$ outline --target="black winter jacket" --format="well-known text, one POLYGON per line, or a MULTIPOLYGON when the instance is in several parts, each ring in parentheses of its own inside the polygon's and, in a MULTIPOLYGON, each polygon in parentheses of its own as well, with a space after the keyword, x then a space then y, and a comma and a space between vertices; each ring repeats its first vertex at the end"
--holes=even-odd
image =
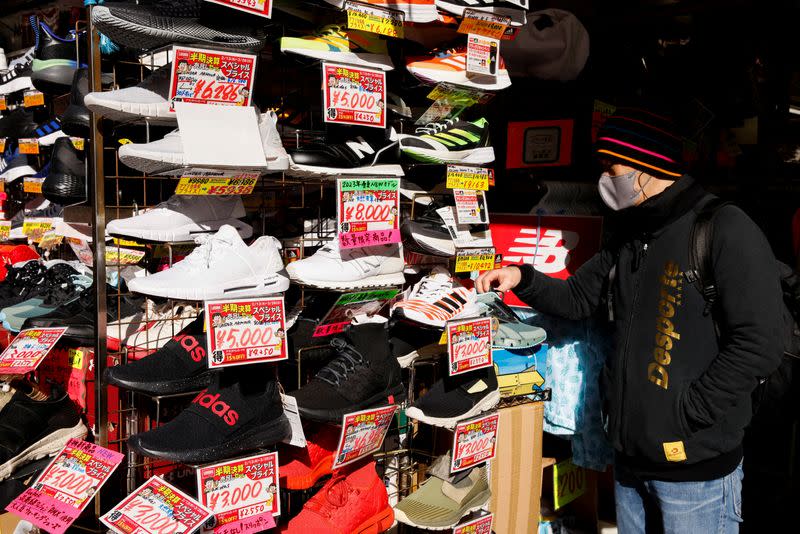
POLYGON ((616 264, 611 300, 614 320, 614 351, 608 357, 601 377, 608 436, 617 452, 617 463, 643 477, 664 480, 711 480, 730 474, 741 460, 744 429, 752 416, 751 395, 761 377, 768 376, 781 363, 781 291, 776 262, 764 234, 744 212, 733 206, 725 206, 716 216, 712 252, 714 273, 719 292, 715 314, 721 333, 718 341, 711 316, 703 314, 705 303, 699 291, 683 277, 688 268, 689 236, 698 208, 710 197, 692 178, 685 175, 661 194, 620 213, 625 229, 612 244, 594 256, 566 280, 557 280, 535 272, 531 266, 521 266, 522 282, 514 292, 525 302, 541 311, 573 319, 589 317, 606 299, 610 269, 616 264))

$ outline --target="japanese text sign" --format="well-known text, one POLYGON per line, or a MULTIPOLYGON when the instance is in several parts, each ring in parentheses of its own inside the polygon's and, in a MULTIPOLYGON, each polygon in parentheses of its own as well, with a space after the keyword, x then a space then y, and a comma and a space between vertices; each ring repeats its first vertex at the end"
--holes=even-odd
POLYGON ((22 375, 34 371, 66 331, 67 327, 54 327, 52 328, 35 328, 21 331, 0 355, 0 375, 22 375))
POLYGON ((348 21, 347 25, 348 29, 364 31, 397 38, 403 38, 403 27, 404 13, 398 10, 385 8, 380 6, 348 1, 345 7, 347 11, 348 21))
POLYGON ((471 9, 464 9, 464 17, 457 31, 460 33, 473 34, 489 37, 500 40, 511 22, 511 17, 502 16, 487 12, 479 11, 471 9))
POLYGON ((365 178, 363 179, 338 179, 337 184, 337 209, 339 240, 341 248, 352 248, 400 242, 399 217, 399 178, 365 178))
POLYGON ((371 409, 353 413, 343 416, 342 431, 334 460, 333 469, 349 464, 369 455, 380 449, 386 434, 394 416, 397 406, 393 405, 384 407, 371 409))
POLYGON ((231 52, 223 52, 178 46, 174 46, 170 93, 170 102, 178 101, 189 103, 225 105, 250 106, 256 66, 256 56, 231 52))
POLYGON ((492 534, 493 514, 490 513, 481 517, 460 524, 453 528, 452 534, 492 534))
POLYGON ((488 168, 457 165, 448 164, 447 168, 446 181, 446 187, 452 189, 480 190, 485 191, 489 189, 490 182, 494 175, 493 170, 488 168))
POLYGON ((385 72, 378 70, 332 63, 323 62, 323 78, 325 113, 324 122, 385 128, 386 124, 386 95, 385 72))
POLYGON ((247 13, 264 17, 271 18, 272 14, 273 0, 205 0, 207 1, 236 9, 247 13))
POLYGON ((187 175, 182 176, 175 191, 176 195, 246 195, 252 193, 259 178, 259 173, 239 173, 234 176, 216 177, 211 177, 187 175))
POLYGON ((457 250, 455 272, 457 273, 490 270, 494 268, 498 260, 495 249, 491 247, 485 248, 477 248, 461 249, 457 250))
POLYGON ((499 416, 496 412, 488 415, 458 423, 455 428, 453 442, 451 472, 463 471, 492 459, 496 453, 496 442, 499 420, 499 416))
POLYGON ((285 311, 283 297, 264 297, 259 299, 207 301, 205 305, 205 316, 208 322, 208 355, 210 368, 278 361, 288 358, 285 333, 285 311))
POLYGON ((491 318, 471 319, 447 323, 447 343, 449 359, 449 374, 453 376, 478 369, 492 366, 492 329, 491 318))
POLYGON ((484 192, 465 189, 453 189, 453 193, 456 206, 456 220, 459 225, 468 224, 488 224, 489 218, 487 204, 484 192))

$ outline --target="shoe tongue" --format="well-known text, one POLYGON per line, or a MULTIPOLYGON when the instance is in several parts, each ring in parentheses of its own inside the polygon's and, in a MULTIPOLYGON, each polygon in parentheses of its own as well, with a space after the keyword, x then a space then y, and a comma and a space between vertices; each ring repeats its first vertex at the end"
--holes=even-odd
POLYGON ((459 480, 451 482, 447 481, 444 481, 441 488, 442 494, 451 499, 460 505, 469 495, 474 485, 474 478, 473 474, 476 470, 473 470, 470 475, 459 480))
POLYGON ((234 227, 230 225, 223 225, 213 237, 215 239, 226 241, 233 246, 241 248, 248 248, 245 244, 234 227))
POLYGON ((364 358, 369 359, 372 354, 380 354, 380 347, 388 347, 388 329, 386 323, 374 323, 370 322, 349 327, 346 336, 349 341, 364 358))

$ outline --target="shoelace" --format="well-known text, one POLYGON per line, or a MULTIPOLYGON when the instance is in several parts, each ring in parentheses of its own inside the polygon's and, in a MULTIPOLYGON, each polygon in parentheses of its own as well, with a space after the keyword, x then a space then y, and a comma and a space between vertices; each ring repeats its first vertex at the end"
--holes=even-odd
POLYGON ((353 488, 343 475, 334 475, 323 490, 319 492, 307 502, 305 506, 327 518, 331 517, 334 508, 340 508, 346 505, 348 501, 349 494, 354 491, 358 494, 358 490, 353 488))
POLYGON ((200 265, 207 268, 211 266, 214 261, 222 252, 219 248, 220 245, 224 245, 231 246, 231 243, 226 240, 215 236, 201 235, 195 238, 195 243, 199 245, 183 260, 179 263, 189 266, 195 266, 200 265))
POLYGON ((420 282, 420 285, 413 298, 431 302, 434 302, 454 289, 451 280, 440 280, 432 278, 426 278, 420 282))
POLYGON ((340 338, 334 338, 329 344, 340 354, 316 374, 317 378, 338 388, 342 380, 346 379, 348 375, 356 369, 356 367, 364 365, 369 366, 369 362, 352 346, 340 338))
POLYGON ((415 132, 419 134, 434 134, 444 130, 448 129, 453 126, 457 119, 448 119, 442 122, 436 123, 429 123, 416 129, 415 132))

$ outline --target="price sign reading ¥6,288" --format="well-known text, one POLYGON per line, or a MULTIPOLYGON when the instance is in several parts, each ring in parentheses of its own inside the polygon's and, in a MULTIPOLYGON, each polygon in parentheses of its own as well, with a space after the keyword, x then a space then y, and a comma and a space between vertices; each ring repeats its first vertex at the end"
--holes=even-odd
POLYGON ((22 375, 35 370, 66 331, 67 327, 53 327, 51 328, 38 328, 22 330, 0 355, 0 375, 22 375))
POLYGON ((213 528, 204 527, 203 531, 219 533, 234 531, 241 534, 247 534, 267 530, 275 525, 273 517, 280 514, 280 501, 278 487, 278 454, 274 452, 200 467, 196 471, 199 501, 214 513, 213 528))
POLYGON ((399 217, 399 178, 365 178, 363 179, 338 179, 337 184, 337 211, 339 240, 342 249, 400 242, 399 217))
POLYGON ((386 124, 386 95, 385 72, 378 70, 324 62, 323 67, 323 76, 325 115, 325 122, 376 127, 384 128, 386 124))
POLYGON ((496 442, 498 430, 499 416, 496 412, 485 416, 461 422, 456 425, 453 442, 451 472, 453 473, 465 470, 492 459, 496 453, 496 442))
POLYGON ((371 454, 380 448, 384 440, 387 431, 393 419, 397 406, 393 405, 379 408, 370 409, 343 415, 342 429, 333 466, 334 470, 344 465, 351 463, 371 454))
POLYGON ((174 46, 170 93, 170 101, 206 104, 250 106, 256 66, 256 56, 231 52, 222 52, 211 50, 174 46))
POLYGON ((449 360, 450 364, 449 369, 450 376, 460 374, 482 368, 492 366, 492 327, 490 318, 480 318, 447 323, 447 339, 449 360))
POLYGON ((271 0, 205 0, 207 1, 215 3, 256 15, 268 18, 271 18, 273 1, 271 0))
POLYGON ((205 316, 208 323, 208 333, 207 337, 209 368, 277 361, 288 358, 286 343, 284 302, 283 297, 265 297, 256 299, 209 301, 205 302, 205 316))

